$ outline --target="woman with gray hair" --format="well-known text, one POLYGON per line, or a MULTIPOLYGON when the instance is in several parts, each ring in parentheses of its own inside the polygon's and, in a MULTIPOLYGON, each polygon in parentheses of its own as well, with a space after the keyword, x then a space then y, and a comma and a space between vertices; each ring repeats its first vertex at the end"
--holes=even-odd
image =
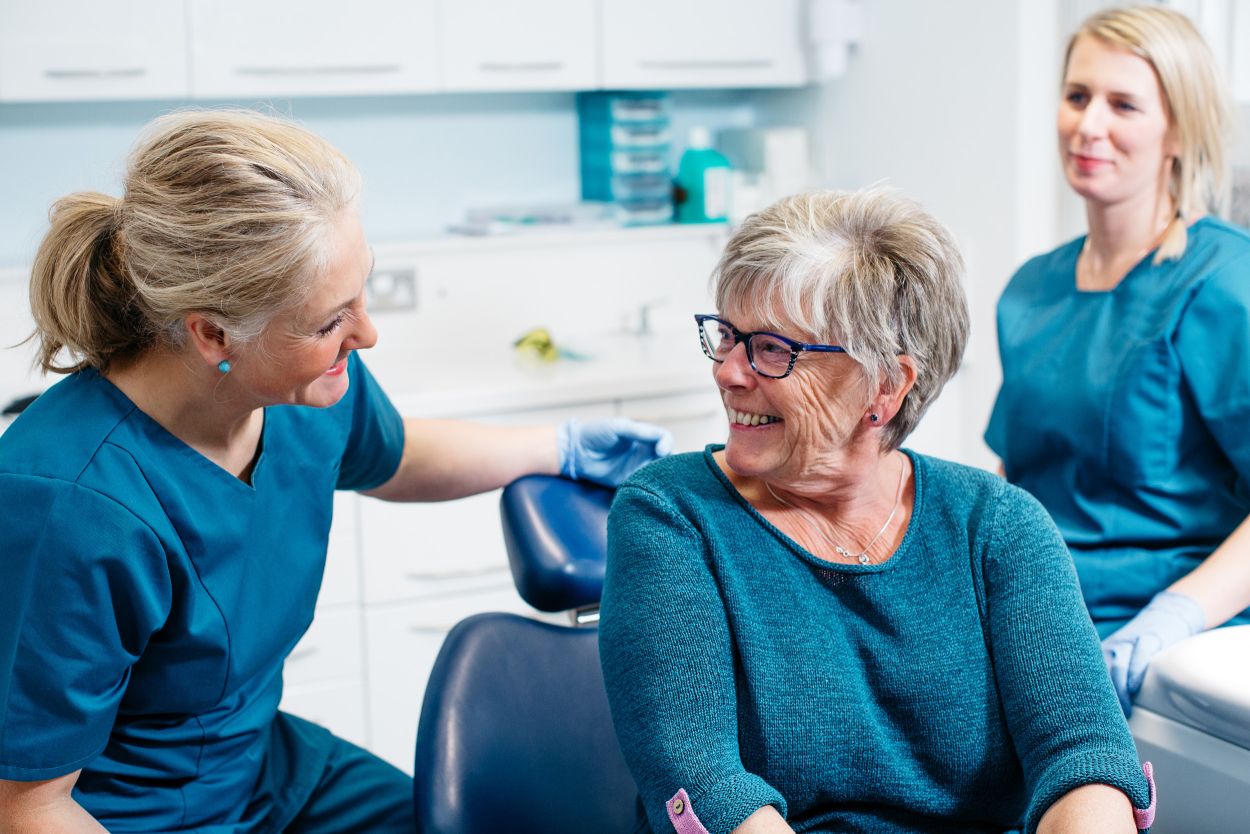
POLYGON ((37 399, 0 438, 0 503, 5 513, 0 542, 0 832, 19 832, 413 833, 412 778, 310 722, 279 712, 283 662, 311 622, 323 572, 335 490, 352 490, 389 501, 444 500, 496 488, 527 472, 562 472, 612 484, 664 450, 664 431, 627 421, 516 429, 402 418, 357 356, 378 337, 365 308, 365 284, 374 262, 356 212, 359 177, 350 162, 328 143, 292 122, 248 112, 191 111, 157 119, 132 155, 122 197, 79 192, 57 202, 32 272, 31 294, 42 368, 69 374, 37 399))
POLYGON ((899 449, 959 364, 968 327, 961 258, 948 232, 916 204, 886 190, 794 196, 748 218, 731 238, 713 276, 718 314, 695 316, 730 421, 728 443, 653 464, 623 483, 612 506, 599 644, 614 721, 653 832, 736 834, 801 831, 1128 832, 1147 825, 1154 794, 1109 683, 1064 543, 1037 501, 992 474, 899 449))

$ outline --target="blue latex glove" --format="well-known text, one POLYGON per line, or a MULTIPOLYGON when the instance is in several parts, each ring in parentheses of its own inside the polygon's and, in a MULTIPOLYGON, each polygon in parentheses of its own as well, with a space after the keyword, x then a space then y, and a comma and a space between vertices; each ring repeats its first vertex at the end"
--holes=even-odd
POLYGON ((625 418, 608 418, 584 423, 575 417, 559 425, 557 435, 561 474, 571 478, 589 480, 609 486, 617 486, 642 465, 670 453, 673 440, 670 432, 659 427, 625 418))
POLYGON ((1156 595, 1133 619, 1102 642, 1103 655, 1122 708, 1126 716, 1131 715, 1131 702, 1139 690, 1149 663, 1157 653, 1182 640, 1201 632, 1205 626, 1205 615, 1199 603, 1187 595, 1170 591, 1163 591, 1156 595))

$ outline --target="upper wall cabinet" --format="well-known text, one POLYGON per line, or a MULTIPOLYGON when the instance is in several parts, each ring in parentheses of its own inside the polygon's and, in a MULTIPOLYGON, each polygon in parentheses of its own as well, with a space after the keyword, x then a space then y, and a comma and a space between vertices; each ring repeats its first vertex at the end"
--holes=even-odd
POLYGON ((597 4, 588 0, 528 0, 524 2, 500 2, 496 0, 452 0, 440 4, 443 90, 451 91, 579 90, 597 87, 597 4))
POLYGON ((0 101, 56 101, 98 99, 184 98, 188 90, 184 4, 167 0, 58 0, 40 3, 30 0, 0 0, 0 101))
POLYGON ((602 37, 600 86, 607 88, 666 89, 712 87, 755 87, 800 86, 807 81, 800 0, 601 0, 602 37))
POLYGON ((437 44, 435 0, 264 0, 189 0, 193 97, 201 98, 261 96, 286 96, 429 92, 437 89, 437 44))

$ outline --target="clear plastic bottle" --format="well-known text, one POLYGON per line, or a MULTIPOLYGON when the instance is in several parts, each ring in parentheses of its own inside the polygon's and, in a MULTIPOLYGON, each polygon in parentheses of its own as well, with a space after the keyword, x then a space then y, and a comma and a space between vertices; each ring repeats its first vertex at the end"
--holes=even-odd
POLYGON ((729 214, 731 169, 728 160, 711 146, 710 130, 701 126, 690 130, 687 148, 680 159, 674 192, 676 221, 680 223, 726 222, 729 214))

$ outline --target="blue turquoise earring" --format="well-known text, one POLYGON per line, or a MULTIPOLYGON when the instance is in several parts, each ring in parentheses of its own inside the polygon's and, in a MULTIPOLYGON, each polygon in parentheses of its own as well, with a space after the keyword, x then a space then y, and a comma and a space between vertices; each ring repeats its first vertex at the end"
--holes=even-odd
POLYGON ((231 370, 231 363, 227 360, 224 359, 218 363, 217 368, 220 373, 224 374, 228 374, 231 370))

